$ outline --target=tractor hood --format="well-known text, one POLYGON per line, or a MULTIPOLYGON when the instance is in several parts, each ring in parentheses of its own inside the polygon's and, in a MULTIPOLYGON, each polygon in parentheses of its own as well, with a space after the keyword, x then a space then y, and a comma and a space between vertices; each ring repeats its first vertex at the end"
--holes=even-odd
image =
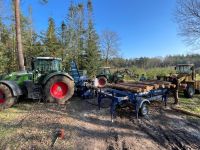
POLYGON ((9 80, 17 82, 17 84, 21 85, 24 81, 28 80, 32 80, 32 72, 22 71, 24 72, 12 72, 12 73, 7 75, 3 77, 3 80, 9 80))

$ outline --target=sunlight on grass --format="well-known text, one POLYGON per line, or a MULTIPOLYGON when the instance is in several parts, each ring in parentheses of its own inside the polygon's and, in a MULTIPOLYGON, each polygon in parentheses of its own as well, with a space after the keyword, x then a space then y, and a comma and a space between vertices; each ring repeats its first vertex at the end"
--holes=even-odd
POLYGON ((198 114, 200 115, 200 95, 195 95, 194 98, 190 99, 186 98, 180 98, 180 105, 177 107, 180 108, 187 111, 198 114))
POLYGON ((13 134, 16 132, 15 128, 9 128, 5 126, 0 125, 0 138, 4 138, 13 134))
POLYGON ((196 80, 200 80, 200 75, 198 73, 196 76, 196 80))
POLYGON ((16 105, 8 109, 6 109, 0 112, 0 139, 4 138, 8 138, 10 136, 14 135, 16 132, 16 128, 14 127, 16 123, 24 117, 24 115, 26 115, 30 109, 31 105, 27 104, 16 104, 16 105))
POLYGON ((0 121, 4 121, 11 122, 17 120, 26 113, 28 112, 29 108, 26 107, 28 106, 22 105, 17 105, 15 106, 11 107, 13 108, 6 109, 0 112, 0 121))

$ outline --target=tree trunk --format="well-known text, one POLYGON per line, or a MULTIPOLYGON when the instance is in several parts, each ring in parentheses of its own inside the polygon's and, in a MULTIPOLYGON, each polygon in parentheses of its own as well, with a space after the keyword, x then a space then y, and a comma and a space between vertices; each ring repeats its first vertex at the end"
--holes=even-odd
POLYGON ((15 23, 16 33, 17 49, 17 54, 19 69, 20 71, 24 71, 25 70, 24 61, 23 51, 22 44, 21 34, 20 21, 20 10, 19 6, 20 4, 20 0, 12 0, 14 1, 15 11, 15 23))

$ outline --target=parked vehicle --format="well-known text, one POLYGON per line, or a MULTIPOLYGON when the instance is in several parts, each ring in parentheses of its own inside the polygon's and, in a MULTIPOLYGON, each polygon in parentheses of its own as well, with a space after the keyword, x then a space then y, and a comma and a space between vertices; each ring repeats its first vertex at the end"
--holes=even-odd
POLYGON ((32 59, 31 64, 31 71, 18 72, 14 72, 5 76, 0 82, 0 109, 3 109, 8 108, 15 104, 18 100, 20 96, 26 99, 43 99, 46 101, 51 102, 55 102, 60 104, 64 104, 65 102, 71 98, 74 93, 74 81, 72 77, 62 69, 62 62, 60 58, 46 57, 37 57, 32 59))
POLYGON ((167 76, 163 77, 159 76, 158 79, 161 80, 165 80, 172 81, 174 77, 175 78, 178 80, 178 88, 179 92, 183 92, 185 97, 190 98, 192 98, 195 93, 200 93, 200 81, 196 79, 196 76, 194 64, 179 64, 175 66, 176 74, 174 75, 167 76))

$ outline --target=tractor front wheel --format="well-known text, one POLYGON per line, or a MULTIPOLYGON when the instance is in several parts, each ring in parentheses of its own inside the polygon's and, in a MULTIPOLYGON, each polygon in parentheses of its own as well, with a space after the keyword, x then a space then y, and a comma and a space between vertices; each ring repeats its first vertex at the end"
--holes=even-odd
POLYGON ((55 102, 61 104, 65 104, 65 102, 71 98, 73 96, 74 92, 74 82, 65 76, 54 76, 48 81, 44 88, 45 92, 45 99, 50 102, 55 102))
POLYGON ((12 92, 9 88, 9 87, 3 84, 0 84, 0 110, 6 109, 11 107, 12 106, 13 106, 16 101, 17 97, 14 97, 12 94, 12 92))
POLYGON ((184 96, 188 98, 192 98, 195 93, 195 89, 193 85, 188 85, 186 89, 185 91, 184 89, 184 96))

